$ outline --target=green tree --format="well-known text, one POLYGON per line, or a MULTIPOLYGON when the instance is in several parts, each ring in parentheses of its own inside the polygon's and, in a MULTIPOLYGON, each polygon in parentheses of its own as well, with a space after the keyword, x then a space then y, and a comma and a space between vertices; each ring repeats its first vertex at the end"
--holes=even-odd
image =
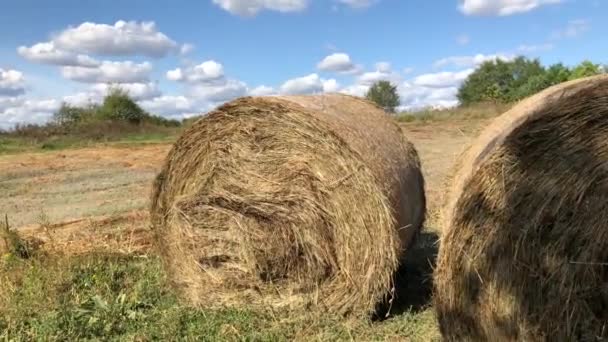
POLYGON ((465 81, 458 90, 457 96, 461 104, 465 105, 478 102, 491 101, 506 101, 510 85, 513 80, 512 70, 509 63, 501 60, 496 60, 492 61, 488 61, 479 66, 465 81))
POLYGON ((125 91, 118 87, 114 87, 110 89, 98 111, 99 118, 106 120, 127 121, 131 123, 141 123, 148 115, 129 95, 127 91, 125 91))
POLYGON ((54 122, 61 125, 68 125, 77 124, 86 121, 93 120, 97 109, 96 105, 91 104, 86 107, 82 107, 74 106, 64 102, 56 112, 54 113, 53 118, 54 122))
POLYGON ((394 113, 396 108, 400 103, 400 99, 397 91, 397 87, 388 81, 383 80, 377 82, 372 85, 366 94, 365 97, 369 100, 374 102, 378 105, 383 108, 388 112, 394 113))
POLYGON ((592 63, 591 61, 585 60, 575 67, 572 71, 569 80, 573 80, 585 77, 597 75, 603 73, 603 69, 601 65, 592 63))
POLYGON ((508 63, 511 75, 511 79, 508 85, 506 97, 508 101, 516 101, 531 95, 544 88, 545 86, 545 70, 538 59, 531 60, 524 57, 518 57, 508 63))
POLYGON ((547 69, 546 74, 546 81, 549 86, 555 85, 569 80, 571 76, 572 71, 561 63, 556 64, 552 65, 547 69))

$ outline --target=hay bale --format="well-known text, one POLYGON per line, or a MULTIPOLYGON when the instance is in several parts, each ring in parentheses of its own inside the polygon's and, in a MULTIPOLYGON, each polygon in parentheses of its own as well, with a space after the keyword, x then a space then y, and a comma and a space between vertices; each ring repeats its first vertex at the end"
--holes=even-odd
POLYGON ((456 173, 443 214, 443 229, 435 279, 435 304, 441 331, 445 339, 451 341, 500 341, 504 340, 533 341, 589 341, 608 337, 608 76, 598 76, 555 86, 525 100, 498 118, 485 130, 464 155, 456 173))
POLYGON ((169 154, 155 184, 151 210, 153 224, 164 261, 174 283, 189 302, 205 306, 254 305, 294 308, 317 305, 338 313, 368 313, 389 291, 401 256, 423 223, 425 205, 423 183, 418 156, 397 125, 377 107, 366 101, 348 96, 336 95, 243 98, 224 105, 198 121, 180 137, 169 154))

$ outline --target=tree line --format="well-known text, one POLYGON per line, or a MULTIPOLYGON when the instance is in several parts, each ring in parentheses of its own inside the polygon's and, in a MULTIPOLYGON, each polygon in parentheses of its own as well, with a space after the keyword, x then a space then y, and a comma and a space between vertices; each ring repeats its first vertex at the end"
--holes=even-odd
POLYGON ((588 61, 584 61, 574 67, 570 68, 561 63, 554 64, 547 67, 543 66, 538 59, 530 59, 523 57, 518 57, 510 61, 496 60, 484 62, 469 76, 459 88, 457 96, 461 105, 465 105, 487 101, 508 103, 517 101, 537 93, 546 88, 567 81, 600 74, 606 71, 605 67, 588 61))
POLYGON ((165 118, 161 116, 151 114, 147 112, 142 108, 129 96, 128 92, 118 87, 114 87, 109 89, 108 93, 100 104, 91 104, 83 106, 76 106, 65 103, 54 113, 52 124, 58 124, 64 126, 70 126, 95 122, 106 121, 122 122, 137 125, 145 123, 161 126, 174 127, 181 125, 180 121, 165 118))
MULTIPOLYGON (((561 63, 557 63, 546 67, 542 65, 538 59, 530 59, 522 56, 507 61, 498 59, 484 62, 471 73, 458 89, 457 97, 461 106, 484 102, 510 103, 523 99, 551 86, 567 81, 600 74, 608 72, 608 67, 586 60, 573 67, 568 67, 561 63)), ((365 95, 367 99, 377 104, 388 112, 394 113, 400 102, 397 86, 386 80, 382 80, 373 84, 365 95)))

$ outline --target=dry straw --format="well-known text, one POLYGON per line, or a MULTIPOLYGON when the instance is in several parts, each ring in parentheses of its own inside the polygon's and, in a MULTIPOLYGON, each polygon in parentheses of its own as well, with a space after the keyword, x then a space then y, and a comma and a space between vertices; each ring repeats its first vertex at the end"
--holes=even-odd
POLYGON ((423 182, 417 153, 396 124, 377 107, 364 100, 338 94, 313 96, 244 98, 228 103, 198 121, 180 137, 170 153, 155 183, 151 210, 153 224, 164 261, 175 285, 190 303, 206 306, 241 305, 290 308, 320 307, 335 313, 365 314, 372 311, 376 303, 388 293, 401 256, 421 226, 425 208, 423 182))
POLYGON ((504 340, 537 341, 593 341, 608 338, 608 75, 570 82, 550 88, 522 102, 493 122, 465 153, 459 166, 444 209, 442 238, 435 278, 435 303, 441 331, 445 339, 451 341, 500 341, 504 340))

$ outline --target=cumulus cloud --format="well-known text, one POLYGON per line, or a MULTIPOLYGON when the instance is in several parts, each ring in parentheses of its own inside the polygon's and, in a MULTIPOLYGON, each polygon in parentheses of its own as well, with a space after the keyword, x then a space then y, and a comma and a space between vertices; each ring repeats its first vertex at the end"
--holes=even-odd
POLYGON ((13 127, 17 124, 38 123, 42 123, 47 121, 51 118, 53 114, 60 106, 60 102, 54 99, 48 100, 25 100, 15 99, 13 104, 4 108, 0 107, 0 128, 7 129, 13 127))
POLYGON ((207 101, 213 103, 219 103, 231 100, 235 98, 243 96, 247 94, 247 85, 243 82, 231 79, 226 79, 222 82, 194 84, 187 91, 191 97, 207 101))
POLYGON ((460 0, 460 4, 459 8, 464 14, 469 15, 496 16, 506 16, 530 11, 545 5, 557 4, 563 1, 561 0, 460 0))
POLYGON ((11 97, 17 96, 23 94, 25 90, 24 86, 25 80, 22 72, 16 70, 8 69, 4 69, 0 68, 0 97, 6 96, 11 97))
POLYGON ((318 74, 314 73, 309 75, 288 80, 281 85, 280 90, 282 93, 291 94, 297 94, 318 93, 323 91, 323 85, 318 74))
POLYGON ((370 87, 369 85, 355 84, 346 87, 339 91, 342 93, 354 96, 362 97, 366 94, 370 87))
POLYGON ((161 95, 161 92, 156 82, 150 82, 146 83, 124 83, 120 84, 102 83, 96 84, 91 87, 92 91, 103 95, 107 94, 109 90, 113 87, 118 87, 124 91, 128 92, 129 96, 136 100, 152 99, 161 95))
POLYGON ((379 81, 384 80, 396 83, 400 81, 400 76, 396 73, 392 71, 390 63, 384 62, 380 62, 375 64, 375 71, 366 72, 360 75, 357 80, 358 84, 370 86, 375 83, 379 81))
POLYGON ((479 54, 472 56, 453 56, 441 59, 435 62, 434 65, 435 68, 442 68, 447 66, 466 67, 471 67, 480 65, 487 61, 501 60, 506 61, 512 60, 514 57, 513 55, 503 54, 496 54, 490 55, 479 54))
POLYGON ((330 71, 344 73, 351 73, 359 69, 353 63, 349 55, 345 53, 334 53, 327 56, 317 64, 317 68, 322 71, 330 71))
POLYGON ((281 12, 295 12, 304 10, 308 6, 309 0, 213 0, 213 3, 219 6, 230 13, 242 16, 254 16, 263 10, 269 10, 281 12))
POLYGON ((413 85, 424 87, 433 88, 439 88, 454 87, 458 85, 464 81, 464 80, 475 70, 471 68, 457 72, 452 72, 446 71, 442 72, 425 74, 417 76, 413 81, 413 85))
POLYGON ((57 49, 53 42, 48 42, 46 43, 39 43, 30 47, 20 46, 17 50, 20 55, 30 61, 38 63, 62 66, 71 66, 94 67, 99 65, 99 62, 89 56, 82 54, 77 54, 63 50, 57 49))
POLYGON ((334 79, 330 79, 326 80, 322 80, 323 93, 324 92, 328 93, 331 92, 337 92, 340 88, 340 84, 334 79))
POLYGON ((260 85, 248 91, 248 95, 255 96, 263 96, 272 95, 276 93, 276 91, 274 88, 263 85, 260 85))
POLYGON ((187 44, 183 44, 180 48, 180 54, 183 55, 189 54, 189 53, 193 51, 195 47, 194 46, 193 44, 185 43, 187 44))
POLYGON ((213 60, 209 60, 190 68, 183 70, 180 68, 168 71, 166 74, 167 79, 174 81, 195 83, 198 82, 207 82, 220 79, 224 77, 223 65, 213 60))
POLYGON ((85 22, 76 27, 70 27, 53 37, 52 42, 57 49, 96 55, 115 56, 141 55, 158 58, 163 57, 170 53, 179 49, 178 44, 163 33, 158 31, 154 22, 121 21, 121 20, 112 25, 85 22))
POLYGON ((401 106, 397 109, 402 110, 413 110, 425 108, 439 108, 452 107, 457 105, 458 101, 456 97, 458 87, 432 88, 416 85, 410 82, 405 82, 398 87, 398 89, 401 101, 401 106))
POLYGON ((136 83, 147 82, 153 66, 149 62, 137 63, 130 61, 115 62, 113 61, 103 61, 99 66, 92 68, 86 67, 70 66, 62 67, 61 70, 63 77, 75 81, 87 83, 136 83))
POLYGON ((142 101, 139 104, 146 110, 152 113, 168 116, 178 116, 185 112, 195 111, 195 101, 182 95, 178 96, 169 95, 165 95, 142 101))

